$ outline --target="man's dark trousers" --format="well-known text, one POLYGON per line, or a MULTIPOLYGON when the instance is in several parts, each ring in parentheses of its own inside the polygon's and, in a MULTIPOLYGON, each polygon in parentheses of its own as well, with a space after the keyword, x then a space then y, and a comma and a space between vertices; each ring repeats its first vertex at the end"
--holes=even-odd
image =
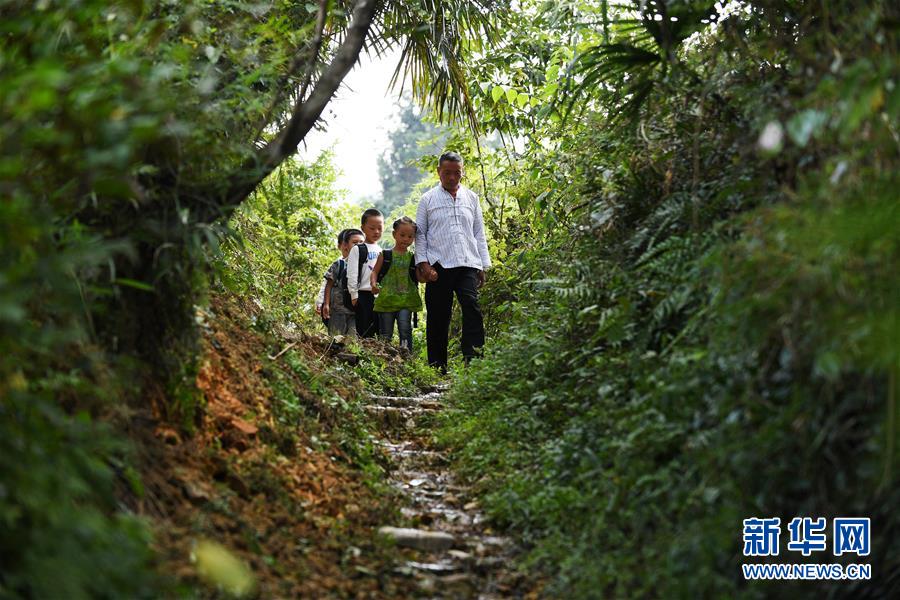
POLYGON ((374 338, 378 330, 376 316, 374 310, 375 297, 371 291, 359 290, 358 295, 357 304, 355 308, 355 316, 357 335, 361 338, 374 338))
POLYGON ((474 357, 476 353, 484 344, 484 329, 482 313, 478 303, 478 270, 470 267, 459 267, 447 269, 438 264, 434 266, 438 274, 438 281, 426 283, 425 300, 427 312, 427 325, 426 332, 428 361, 431 366, 446 370, 448 359, 449 330, 452 312, 453 294, 455 293, 462 310, 462 325, 461 348, 463 356, 467 359, 474 357))

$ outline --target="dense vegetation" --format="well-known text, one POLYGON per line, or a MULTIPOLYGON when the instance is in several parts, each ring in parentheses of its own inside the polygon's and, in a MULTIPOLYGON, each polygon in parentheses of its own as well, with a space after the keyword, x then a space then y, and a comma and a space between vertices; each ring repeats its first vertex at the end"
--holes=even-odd
POLYGON ((493 157, 509 198, 502 221, 496 196, 493 231, 499 262, 484 293, 493 334, 488 358, 458 378, 453 391, 459 411, 446 419, 444 438, 462 451, 462 465, 482 485, 492 515, 522 536, 532 549, 528 559, 551 576, 553 594, 562 597, 718 597, 810 594, 882 598, 898 592, 897 378, 900 353, 896 274, 900 265, 898 166, 897 10, 884 2, 740 2, 717 12, 711 3, 647 2, 637 20, 614 19, 606 26, 586 2, 577 8, 537 5, 512 29, 505 52, 479 64, 496 87, 483 90, 487 124, 528 139, 524 152, 509 163, 504 155, 493 157), (747 585, 740 577, 742 519, 752 516, 843 516, 851 513, 873 517, 873 583, 747 585), (532 97, 549 98, 528 109, 532 97))
MULTIPOLYGON (((276 173, 229 225, 234 210, 291 154, 316 121, 364 46, 373 50, 404 45, 408 65, 457 50, 449 59, 414 72, 417 86, 441 79, 445 106, 458 104, 459 79, 446 74, 466 54, 458 49, 459 31, 446 31, 436 40, 434 22, 442 18, 418 3, 245 3, 195 1, 83 2, 4 2, 0 7, 0 308, 0 417, 2 477, 0 488, 0 597, 133 597, 155 594, 146 527, 125 511, 117 496, 140 492, 140 483, 120 434, 136 410, 146 410, 151 392, 162 390, 161 416, 189 431, 203 420, 204 400, 196 385, 202 354, 198 305, 206 304, 210 286, 224 283, 291 318, 286 295, 315 289, 319 281, 301 280, 324 255, 334 253, 334 233, 346 224, 336 213, 323 220, 314 210, 328 203, 328 175, 319 183, 290 176, 297 169, 327 170, 326 162, 276 173), (221 251, 242 248, 233 233, 270 235, 281 226, 280 238, 263 248, 251 244, 244 263, 221 251), (314 244, 310 255, 286 256, 288 244, 314 244), (283 194, 285 181, 298 188, 297 194, 283 194), (220 265, 235 271, 217 274, 220 265)), ((467 34, 486 26, 479 3, 446 3, 444 10, 467 16, 467 34)))
MULTIPOLYGON (((504 2, 105 2, 7 2, 0 5, 0 527, 0 597, 151 597, 163 593, 149 523, 127 507, 143 490, 129 424, 149 405, 184 436, 197 435, 209 408, 196 380, 203 369, 205 320, 210 297, 241 296, 260 333, 293 336, 316 326, 308 306, 324 266, 334 257, 334 234, 354 219, 334 207, 334 173, 327 155, 308 165, 288 160, 361 50, 400 47, 418 108, 456 129, 445 143, 467 156, 468 183, 482 194, 495 265, 482 296, 490 337, 486 358, 458 375, 441 435, 483 492, 490 514, 526 543, 527 561, 548 577, 548 594, 560 597, 795 595, 889 597, 900 592, 897 377, 900 366, 898 190, 900 94, 897 45, 900 12, 891 2, 646 0, 549 3, 526 0, 508 12, 504 2), (750 586, 739 578, 741 520, 747 516, 871 516, 873 582, 750 586)), ((295 350, 276 366, 263 356, 267 410, 284 418, 265 452, 284 457, 298 436, 290 423, 331 415, 335 443, 375 475, 359 411, 331 389, 362 377, 377 391, 403 391, 431 378, 416 361, 388 371, 379 361, 363 360, 353 374, 320 372, 295 350)), ((409 106, 382 167, 387 176, 390 209, 401 211, 415 177, 412 144, 434 134, 409 106)), ((432 164, 436 147, 422 146, 419 166, 432 164)))

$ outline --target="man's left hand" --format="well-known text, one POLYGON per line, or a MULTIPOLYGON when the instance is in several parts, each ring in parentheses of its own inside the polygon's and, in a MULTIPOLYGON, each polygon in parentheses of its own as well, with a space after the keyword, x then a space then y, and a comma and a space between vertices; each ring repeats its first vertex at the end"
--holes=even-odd
POLYGON ((477 288, 481 288, 485 283, 486 277, 486 272, 483 270, 481 270, 477 272, 477 288))

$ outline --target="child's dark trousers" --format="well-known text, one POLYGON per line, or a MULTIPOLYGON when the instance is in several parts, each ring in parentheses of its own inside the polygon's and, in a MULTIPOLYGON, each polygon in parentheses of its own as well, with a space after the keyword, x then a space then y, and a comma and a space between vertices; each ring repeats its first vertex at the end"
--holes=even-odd
POLYGON ((394 323, 396 320, 400 347, 412 351, 413 347, 412 326, 412 312, 408 309, 403 309, 393 312, 377 312, 376 315, 378 320, 379 336, 384 338, 389 341, 393 338, 394 323))
POLYGON ((374 306, 375 298, 373 292, 360 290, 358 293, 358 298, 356 307, 356 328, 358 336, 362 338, 372 338, 376 336, 378 329, 376 314, 374 311, 374 306))

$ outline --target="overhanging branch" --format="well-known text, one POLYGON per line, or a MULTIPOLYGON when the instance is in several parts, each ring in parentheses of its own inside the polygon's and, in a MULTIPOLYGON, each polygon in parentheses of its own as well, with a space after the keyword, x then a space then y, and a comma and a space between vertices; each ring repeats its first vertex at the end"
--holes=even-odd
MULTIPOLYGON (((319 0, 319 5, 315 29, 308 56, 298 52, 293 59, 288 69, 288 75, 296 73, 305 61, 307 65, 304 80, 299 92, 296 97, 298 102, 302 102, 310 85, 320 50, 323 43, 329 0, 319 0)), ((273 115, 283 99, 285 91, 283 87, 277 91, 252 140, 259 139, 266 126, 270 123, 273 115)))
POLYGON ((317 58, 322 46, 327 15, 328 7, 328 0, 320 0, 317 17, 316 32, 313 42, 313 46, 308 65, 305 78, 297 97, 302 102, 305 97, 313 76, 315 70, 317 58))
POLYGON ((253 192, 256 186, 287 158, 296 152, 298 145, 312 128, 342 82, 357 61, 375 16, 377 0, 359 0, 355 5, 347 34, 331 62, 318 80, 306 101, 299 97, 289 121, 271 142, 256 151, 253 156, 243 162, 237 171, 228 177, 227 191, 222 198, 224 207, 235 207, 253 192))

